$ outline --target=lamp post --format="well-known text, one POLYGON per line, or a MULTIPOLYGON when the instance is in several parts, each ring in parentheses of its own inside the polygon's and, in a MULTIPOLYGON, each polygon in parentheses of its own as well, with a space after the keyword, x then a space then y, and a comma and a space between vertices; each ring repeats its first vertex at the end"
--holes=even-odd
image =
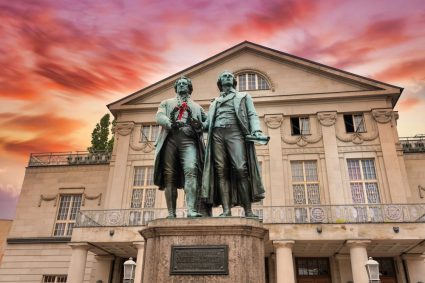
POLYGON ((369 258, 365 265, 369 279, 369 282, 372 283, 376 282, 380 282, 379 275, 379 263, 376 261, 371 257, 369 257, 369 258))
POLYGON ((124 263, 124 278, 123 283, 132 283, 134 279, 134 278, 136 263, 134 262, 132 257, 131 257, 126 261, 124 263))

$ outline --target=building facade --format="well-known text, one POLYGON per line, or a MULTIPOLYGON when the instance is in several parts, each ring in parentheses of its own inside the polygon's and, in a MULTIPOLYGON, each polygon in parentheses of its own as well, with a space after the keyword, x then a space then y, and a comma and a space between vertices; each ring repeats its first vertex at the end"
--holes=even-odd
MULTIPOLYGON (((218 96, 217 77, 224 70, 232 71, 238 78, 238 90, 247 92, 252 96, 265 133, 271 137, 269 144, 256 147, 267 198, 254 206, 269 234, 265 247, 266 282, 367 283, 365 264, 369 256, 380 262, 381 283, 412 283, 425 282, 425 137, 399 138, 397 131, 398 113, 393 110, 403 90, 398 87, 333 68, 248 42, 243 42, 206 60, 108 105, 116 119, 114 148, 112 153, 31 154, 15 219, 8 237, 4 257, 0 269, 0 282, 106 282, 117 283, 122 281, 122 264, 131 256, 137 262, 135 282, 139 283, 143 269, 144 242, 139 233, 149 221, 167 216, 164 196, 153 184, 153 165, 155 142, 159 129, 154 120, 159 101, 175 96, 173 82, 182 75, 191 78, 194 88, 192 98, 207 110, 212 98, 218 96)), ((185 217, 184 197, 178 197, 178 217, 185 217)), ((233 215, 242 215, 241 208, 233 208, 233 215)))

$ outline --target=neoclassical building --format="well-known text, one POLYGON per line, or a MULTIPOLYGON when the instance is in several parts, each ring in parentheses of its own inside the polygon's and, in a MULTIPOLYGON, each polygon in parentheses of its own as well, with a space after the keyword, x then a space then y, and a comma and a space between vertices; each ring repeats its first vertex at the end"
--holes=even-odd
MULTIPOLYGON (((117 283, 122 281, 123 262, 132 256, 136 262, 136 283, 141 281, 146 246, 140 233, 150 221, 166 216, 165 196, 153 184, 152 176, 155 141, 159 131, 154 119, 160 101, 175 96, 173 82, 183 74, 191 79, 194 86, 193 99, 207 109, 212 98, 218 96, 217 77, 224 70, 232 71, 238 78, 238 90, 247 92, 252 96, 265 133, 271 137, 269 144, 256 146, 267 197, 254 207, 269 234, 264 244, 266 283, 331 283, 367 283, 365 264, 369 256, 380 262, 381 283, 425 283, 425 137, 399 138, 397 131, 398 113, 393 110, 402 93, 402 88, 347 72, 249 42, 243 42, 107 106, 117 120, 113 153, 90 154, 85 152, 69 153, 31 154, 24 181, 15 219, 11 228, 0 269, 0 282, 58 282, 117 283)), ((178 199, 178 217, 186 217, 182 195, 178 199)), ((233 208, 233 216, 243 215, 241 208, 233 208)))

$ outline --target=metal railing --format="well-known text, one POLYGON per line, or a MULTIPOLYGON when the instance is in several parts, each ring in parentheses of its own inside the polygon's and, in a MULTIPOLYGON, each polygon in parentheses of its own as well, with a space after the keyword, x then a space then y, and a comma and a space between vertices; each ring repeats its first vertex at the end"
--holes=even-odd
POLYGON ((46 166, 69 165, 76 165, 99 164, 107 164, 110 162, 111 154, 110 152, 96 152, 92 153, 85 151, 78 151, 74 153, 72 152, 61 152, 39 153, 31 153, 28 165, 30 167, 46 166))
POLYGON ((403 149, 403 152, 408 153, 424 152, 425 154, 425 135, 421 134, 422 135, 417 135, 413 137, 400 137, 399 139, 403 149))
MULTIPOLYGON (((308 205, 298 206, 288 206, 272 207, 254 205, 253 209, 263 223, 290 224, 317 223, 339 224, 346 223, 425 223, 425 204, 361 204, 357 205, 320 205, 312 206, 308 205)), ((127 209, 105 210, 81 210, 77 216, 76 227, 111 227, 134 226, 143 226, 155 219, 164 218, 167 216, 167 209, 160 209, 151 208, 147 209, 127 209)), ((233 217, 243 217, 243 209, 239 208, 232 208, 232 213, 233 217)), ((186 209, 177 209, 177 217, 182 218, 186 217, 186 209)), ((214 208, 213 215, 216 216, 221 212, 221 208, 214 208)))

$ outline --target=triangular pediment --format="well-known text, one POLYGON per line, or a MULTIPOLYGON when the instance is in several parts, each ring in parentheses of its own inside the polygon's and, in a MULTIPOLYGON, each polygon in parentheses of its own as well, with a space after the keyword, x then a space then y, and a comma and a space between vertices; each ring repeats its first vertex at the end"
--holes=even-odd
POLYGON ((259 73, 267 79, 271 89, 265 91, 249 91, 252 97, 260 99, 270 97, 286 99, 308 99, 312 96, 316 99, 321 97, 325 98, 352 97, 372 95, 385 95, 391 97, 394 106, 403 89, 401 88, 334 68, 246 41, 211 57, 195 65, 183 70, 160 81, 108 105, 109 109, 113 112, 126 109, 133 109, 156 106, 160 101, 175 96, 173 84, 176 79, 183 75, 191 78, 194 88, 192 99, 206 103, 218 95, 216 81, 219 74, 225 70, 231 71, 236 73, 246 71, 259 73))

